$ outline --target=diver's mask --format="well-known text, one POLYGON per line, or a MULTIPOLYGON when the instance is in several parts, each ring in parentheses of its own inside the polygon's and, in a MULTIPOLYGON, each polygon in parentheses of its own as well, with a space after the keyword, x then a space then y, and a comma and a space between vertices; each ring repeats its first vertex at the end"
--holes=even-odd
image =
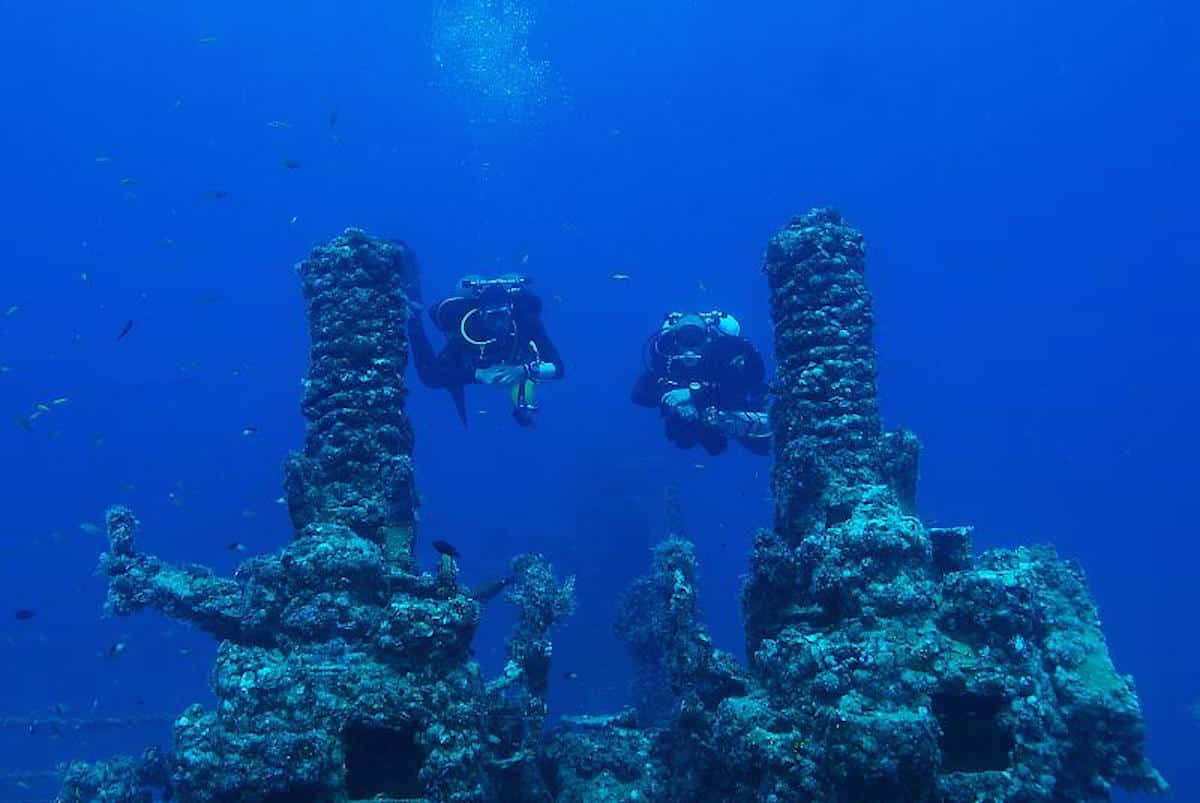
POLYGON ((464 339, 473 345, 482 347, 514 334, 516 330, 514 307, 514 299, 526 282, 504 279, 494 280, 472 279, 468 277, 461 282, 461 286, 473 296, 473 303, 460 321, 460 331, 464 339))
POLYGON ((678 354, 685 351, 699 349, 708 339, 708 324, 700 315, 691 313, 687 314, 673 313, 664 320, 660 335, 660 342, 664 351, 678 354))
POLYGON ((507 304, 473 306, 465 313, 459 324, 461 336, 471 345, 483 347, 514 334, 516 330, 512 304, 507 304))
POLYGON ((708 322, 700 315, 693 314, 672 313, 665 318, 658 338, 657 349, 674 364, 692 368, 699 364, 702 357, 701 350, 710 338, 708 322))
POLYGON ((513 306, 510 302, 480 307, 479 316, 480 325, 485 333, 490 337, 496 338, 507 335, 512 332, 514 324, 514 317, 513 306))

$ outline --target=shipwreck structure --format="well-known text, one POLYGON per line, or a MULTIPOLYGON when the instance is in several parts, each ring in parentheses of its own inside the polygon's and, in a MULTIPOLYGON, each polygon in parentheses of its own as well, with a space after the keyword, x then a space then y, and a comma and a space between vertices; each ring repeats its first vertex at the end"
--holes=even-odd
POLYGON ((296 267, 304 288, 312 346, 302 405, 308 424, 304 451, 287 459, 284 484, 296 540, 278 554, 248 560, 230 580, 199 566, 171 566, 136 549, 137 523, 131 511, 115 507, 106 516, 111 547, 101 560, 110 581, 107 610, 119 615, 150 607, 200 627, 222 641, 211 680, 219 702, 213 711, 194 705, 175 720, 171 755, 68 768, 60 801, 150 801, 149 781, 160 781, 176 800, 201 803, 396 800, 481 801, 495 799, 492 780, 502 780, 527 759, 519 750, 542 728, 545 669, 529 672, 535 656, 548 654, 547 630, 572 608, 572 585, 558 583, 540 556, 524 556, 515 561, 508 594, 520 610, 521 627, 509 642, 511 660, 503 677, 488 685, 468 653, 485 596, 458 585, 454 560, 444 555, 436 576, 416 572, 413 557, 417 500, 412 467, 413 434, 405 410, 407 286, 414 263, 404 247, 349 230, 296 267), (502 719, 513 745, 489 737, 493 719, 502 719))
POLYGON ((107 516, 111 546, 101 563, 111 582, 107 608, 121 615, 149 606, 194 623, 223 641, 213 674, 217 709, 191 708, 176 720, 171 751, 68 768, 59 801, 149 801, 156 785, 184 803, 388 800, 598 803, 604 801, 823 803, 1059 803, 1108 800, 1113 786, 1160 792, 1167 786, 1144 756, 1142 717, 1131 679, 1114 670, 1081 571, 1045 547, 972 554, 970 528, 927 528, 916 513, 918 441, 910 432, 882 432, 877 401, 873 317, 862 236, 829 209, 793 219, 769 244, 764 269, 770 287, 777 361, 773 527, 756 534, 743 599, 748 666, 714 646, 698 614, 695 555, 680 523, 655 550, 652 571, 628 591, 616 628, 638 666, 637 709, 608 716, 569 718, 545 733, 551 627, 573 609, 573 590, 538 556, 518 556, 510 579, 475 593, 460 586, 450 556, 433 576, 415 569, 416 503, 411 457, 413 440, 404 405, 406 287, 415 280, 406 248, 350 230, 300 264, 313 344, 303 406, 309 425, 304 452, 288 459, 285 487, 297 539, 279 554, 248 560, 230 580, 201 568, 171 566, 136 550, 133 513, 117 507, 107 516), (520 609, 503 674, 488 681, 470 658, 469 645, 485 601, 501 591, 520 609))

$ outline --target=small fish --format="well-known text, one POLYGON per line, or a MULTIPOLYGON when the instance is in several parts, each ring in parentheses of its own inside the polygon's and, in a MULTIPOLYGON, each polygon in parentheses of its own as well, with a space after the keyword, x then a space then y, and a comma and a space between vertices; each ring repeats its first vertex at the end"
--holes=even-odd
POLYGON ((519 264, 525 265, 529 262, 530 256, 528 253, 523 253, 519 264))
POLYGON ((246 546, 239 542, 232 542, 227 546, 227 550, 234 553, 241 553, 246 551, 246 546))
POLYGON ((268 127, 279 129, 291 129, 291 124, 285 121, 281 120, 272 120, 267 123, 268 127))
POLYGON ((36 409, 28 415, 26 418, 27 421, 31 423, 41 417, 44 413, 44 411, 40 409, 36 409))
POLYGON ((112 158, 106 155, 99 155, 95 157, 95 163, 100 164, 110 164, 113 160, 112 158))
POLYGON ((35 408, 37 412, 42 414, 47 413, 51 411, 51 407, 44 403, 38 403, 35 408))
POLYGON ((257 515, 256 511, 249 509, 245 509, 241 512, 241 516, 245 519, 254 519, 257 515))
POLYGON ((16 314, 20 309, 19 305, 11 305, 5 310, 4 317, 9 318, 16 314))
POLYGON ((28 621, 32 619, 36 616, 36 611, 29 608, 18 608, 15 612, 15 619, 19 621, 28 621))
POLYGON ((287 505, 287 500, 282 495, 274 500, 275 504, 280 505, 287 505))
POLYGON ((283 166, 288 169, 291 170, 299 169, 303 164, 298 160, 289 158, 283 161, 283 166))
POLYGON ((258 430, 256 426, 251 425, 244 428, 241 433, 243 437, 249 437, 253 436, 257 434, 258 430))
POLYGON ((97 535, 103 532, 102 528, 97 524, 90 522, 84 522, 79 525, 79 529, 84 533, 88 535, 97 535))
POLYGON ((703 470, 706 468, 705 464, 699 463, 695 463, 693 467, 698 470, 703 470))
POLYGON ((452 558, 459 558, 460 554, 454 546, 443 540, 434 540, 431 545, 439 554, 451 557, 452 558))
POLYGON ((22 780, 18 780, 14 783, 17 787, 23 790, 28 790, 32 788, 30 784, 26 781, 22 780))
POLYGON ((131 177, 125 177, 120 180, 120 184, 123 186, 136 186, 138 183, 138 179, 131 177))
POLYGON ((329 115, 328 121, 331 128, 336 127, 339 120, 339 109, 334 109, 329 115))
POLYGON ((4 364, 0 364, 0 376, 11 372, 11 367, 4 364))
POLYGON ((579 676, 577 672, 569 671, 564 672, 562 676, 564 680, 573 681, 578 680, 579 676))
POLYGON ((203 192, 201 197, 207 200, 217 201, 226 199, 230 196, 229 192, 222 190, 211 190, 203 192))
POLYGON ((299 217, 298 215, 294 215, 289 221, 289 225, 294 225, 299 221, 299 217))
POLYGON ((616 272, 611 274, 610 278, 615 281, 628 281, 633 277, 626 273, 616 272))
POLYGON ((698 287, 701 292, 708 292, 708 289, 703 281, 698 281, 698 287))
POLYGON ((217 38, 214 36, 201 36, 196 39, 198 44, 205 45, 213 44, 217 42, 217 38))
POLYGON ((87 282, 89 278, 87 272, 81 272, 80 275, 80 279, 85 282, 87 282))
POLYGON ((115 659, 124 653, 127 649, 127 642, 123 641, 117 641, 106 649, 99 652, 98 657, 105 659, 115 659))
POLYGON ((194 651, 190 648, 180 648, 177 653, 182 656, 190 656, 194 651))
POLYGON ((131 319, 125 322, 120 331, 117 337, 117 340, 122 340, 130 333, 134 326, 134 321, 131 319))

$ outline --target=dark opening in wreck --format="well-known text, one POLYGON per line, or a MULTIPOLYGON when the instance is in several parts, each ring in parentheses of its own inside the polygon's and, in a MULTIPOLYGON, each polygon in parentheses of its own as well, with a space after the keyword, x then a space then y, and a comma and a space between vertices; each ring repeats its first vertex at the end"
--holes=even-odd
POLYGON ((425 759, 424 753, 417 744, 415 729, 392 729, 350 724, 343 733, 346 773, 346 789, 348 797, 353 800, 365 800, 383 798, 419 798, 423 796, 423 787, 418 775, 425 759))
POLYGON ((1011 752, 1014 746, 1014 739, 1010 730, 999 720, 1006 702, 1000 696, 963 693, 940 693, 932 696, 932 708, 941 730, 942 773, 964 772, 971 773, 1008 770, 1011 765, 1011 752))

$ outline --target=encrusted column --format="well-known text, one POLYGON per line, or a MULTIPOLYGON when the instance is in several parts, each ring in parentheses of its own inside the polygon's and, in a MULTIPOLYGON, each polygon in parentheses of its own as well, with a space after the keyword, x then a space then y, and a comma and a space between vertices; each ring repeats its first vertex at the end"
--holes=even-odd
MULTIPOLYGON (((754 570, 744 596, 750 649, 791 622, 833 624, 879 607, 869 598, 898 585, 919 589, 923 583, 930 542, 919 526, 883 536, 871 519, 903 523, 914 511, 918 443, 910 432, 882 433, 877 398, 873 308, 865 276, 863 236, 832 210, 818 209, 796 218, 770 240, 763 269, 769 280, 778 369, 772 413, 776 454, 773 482, 776 505, 774 531, 761 533, 756 541, 754 570)), ((929 605, 923 593, 890 607, 895 614, 929 605)))
POLYGON ((402 244, 371 238, 359 230, 350 229, 327 245, 316 247, 308 259, 296 266, 302 282, 311 339, 311 353, 302 406, 308 424, 304 452, 291 455, 285 467, 285 486, 290 515, 298 533, 312 523, 341 524, 383 547, 386 558, 403 566, 411 565, 417 500, 413 479, 413 433, 405 409, 406 391, 404 376, 409 351, 404 327, 410 310, 404 288, 414 281, 415 263, 402 244))
POLYGON ((818 209, 795 219, 770 240, 764 266, 770 288, 778 366, 776 403, 772 413, 776 441, 775 490, 778 502, 776 528, 786 531, 805 530, 815 515, 845 513, 855 488, 882 483, 893 485, 903 503, 911 507, 915 490, 917 441, 909 435, 882 435, 877 395, 873 304, 865 276, 863 236, 832 210, 818 209))
POLYGON ((995 551, 972 559, 969 528, 926 529, 915 513, 918 442, 910 432, 882 433, 878 409, 871 298, 865 283, 863 237, 831 210, 816 210, 795 219, 771 240, 765 262, 776 329, 777 385, 772 417, 776 440, 775 528, 757 534, 743 598, 751 668, 775 711, 785 711, 803 738, 791 761, 812 767, 801 790, 788 771, 776 772, 774 782, 791 786, 785 799, 964 803, 985 800, 1104 800, 1112 782, 1150 791, 1166 788, 1143 754, 1141 716, 1132 684, 1117 674, 1104 646, 1096 613, 1079 574, 1049 550, 995 551))

